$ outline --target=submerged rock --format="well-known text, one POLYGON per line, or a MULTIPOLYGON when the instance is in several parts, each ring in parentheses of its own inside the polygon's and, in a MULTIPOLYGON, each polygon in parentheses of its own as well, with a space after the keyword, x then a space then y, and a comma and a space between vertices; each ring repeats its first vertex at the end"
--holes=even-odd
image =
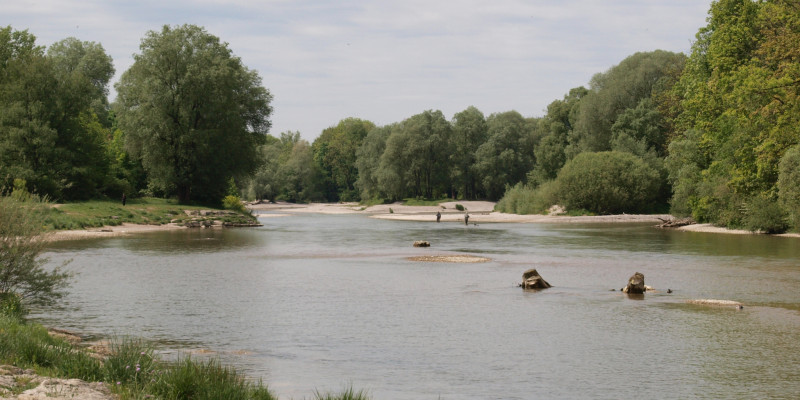
POLYGON ((626 286, 622 291, 629 294, 642 294, 646 291, 646 287, 644 281, 644 275, 638 272, 637 272, 632 276, 630 277, 626 286))
POLYGON ((529 269, 523 273, 522 282, 519 286, 525 289, 538 289, 549 288, 552 286, 540 276, 536 269, 529 269))

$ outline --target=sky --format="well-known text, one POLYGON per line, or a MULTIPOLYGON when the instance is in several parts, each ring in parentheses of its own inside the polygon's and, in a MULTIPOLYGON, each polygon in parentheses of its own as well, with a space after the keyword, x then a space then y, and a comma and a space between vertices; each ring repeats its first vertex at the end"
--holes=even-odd
POLYGON ((113 59, 116 72, 111 84, 110 101, 116 97, 113 85, 132 64, 142 38, 149 31, 159 31, 163 25, 195 24, 222 39, 249 69, 257 71, 274 98, 271 135, 298 130, 303 138, 312 141, 325 129, 348 117, 366 119, 380 126, 400 121, 426 110, 441 110, 448 119, 472 105, 487 115, 514 110, 529 118, 544 116, 548 103, 561 98, 573 87, 586 86, 593 75, 605 71, 634 53, 659 49, 688 54, 698 29, 705 25, 711 0, 372 0, 274 0, 252 1, 197 0, 12 0, 0 2, 0 25, 33 33, 43 47, 69 37, 100 43, 113 59))

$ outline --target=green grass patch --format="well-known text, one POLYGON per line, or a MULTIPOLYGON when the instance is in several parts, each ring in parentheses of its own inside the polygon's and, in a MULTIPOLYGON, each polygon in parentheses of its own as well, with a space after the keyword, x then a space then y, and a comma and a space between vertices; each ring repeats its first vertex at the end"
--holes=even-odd
POLYGON ((403 204, 409 206, 438 206, 440 203, 449 201, 451 200, 447 198, 435 199, 427 199, 411 198, 407 198, 403 200, 403 204))
POLYGON ((388 199, 378 198, 377 199, 373 199, 361 200, 359 204, 368 207, 376 205, 380 205, 389 203, 388 199))
MULTIPOLYGON (((198 205, 183 205, 172 199, 148 198, 129 199, 125 207, 119 201, 94 200, 83 202, 69 203, 54 205, 49 210, 45 220, 46 230, 66 230, 96 228, 106 226, 117 226, 124 223, 160 225, 172 222, 181 223, 193 219, 183 211, 190 210, 219 209, 198 205)), ((256 218, 246 212, 239 212, 236 217, 226 217, 225 222, 241 223, 254 222, 256 218)))

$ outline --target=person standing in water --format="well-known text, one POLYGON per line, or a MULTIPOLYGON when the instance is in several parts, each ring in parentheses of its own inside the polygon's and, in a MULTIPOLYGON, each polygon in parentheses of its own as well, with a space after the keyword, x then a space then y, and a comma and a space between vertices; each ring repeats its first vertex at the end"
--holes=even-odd
POLYGON ((468 225, 469 215, 466 211, 464 217, 465 225, 468 225))
POLYGON ((436 221, 437 223, 440 222, 441 216, 441 214, 438 210, 436 216, 436 221))

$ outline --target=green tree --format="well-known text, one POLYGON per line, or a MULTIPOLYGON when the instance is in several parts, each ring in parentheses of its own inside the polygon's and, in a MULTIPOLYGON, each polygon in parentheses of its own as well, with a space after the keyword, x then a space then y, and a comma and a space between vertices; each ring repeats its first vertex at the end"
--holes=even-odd
POLYGON ((356 165, 359 171, 358 180, 356 184, 360 192, 361 201, 379 198, 386 195, 381 188, 378 177, 381 158, 386 148, 387 139, 391 136, 393 130, 398 128, 396 124, 392 124, 386 126, 374 128, 366 136, 357 152, 357 156, 356 165))
MULTIPOLYGON (((47 243, 42 238, 46 205, 35 196, 27 194, 22 183, 11 196, 0 196, 0 302, 4 307, 16 305, 21 301, 22 306, 35 305, 50 305, 63 296, 71 274, 63 270, 63 265, 52 269, 45 268, 46 258, 40 257, 47 243)), ((15 307, 18 314, 25 314, 15 307)))
POLYGON ((781 204, 788 213, 793 226, 800 227, 800 146, 795 146, 785 153, 780 163, 779 170, 779 178, 777 183, 778 195, 781 204))
POLYGON ((108 119, 97 116, 107 114, 106 99, 108 81, 113 74, 111 59, 99 44, 69 38, 56 43, 45 53, 44 48, 35 45, 35 37, 26 31, 14 31, 9 27, 0 29, 0 121, 0 175, 8 186, 10 178, 26 179, 30 188, 54 198, 78 199, 92 197, 105 189, 109 161, 106 155, 105 140, 109 136, 108 119))
POLYGON ((570 134, 574 128, 577 118, 581 99, 588 94, 588 90, 581 86, 570 90, 563 100, 556 100, 549 104, 545 116, 539 124, 546 134, 534 149, 536 164, 533 171, 529 175, 528 180, 530 184, 536 185, 555 178, 558 172, 563 166, 567 158, 565 152, 570 134))
POLYGON ((451 157, 453 168, 451 174, 453 185, 460 193, 458 197, 466 199, 474 199, 478 197, 480 188, 475 166, 477 149, 488 139, 488 128, 483 113, 472 105, 466 109, 454 115, 452 123, 452 131, 453 152, 451 157))
POLYGON ((773 230, 780 214, 775 206, 780 162, 788 150, 800 142, 800 34, 800 5, 794 1, 777 0, 762 2, 747 0, 720 0, 712 3, 707 26, 700 29, 686 68, 674 90, 680 97, 683 111, 676 120, 680 129, 697 131, 693 144, 709 162, 684 182, 684 187, 695 187, 696 195, 679 197, 679 191, 673 199, 673 207, 691 210, 692 214, 708 221, 733 227, 741 227, 743 223, 752 228, 760 221, 766 221, 765 230, 773 230), (753 217, 752 210, 763 209, 768 205, 772 212, 753 217))
POLYGON ((512 186, 525 181, 526 175, 534 166, 533 151, 534 147, 532 126, 522 115, 515 111, 491 114, 487 119, 488 140, 478 148, 476 157, 477 169, 480 173, 481 183, 489 199, 499 199, 504 193, 506 186, 512 186))
POLYGON ((450 144, 451 126, 440 111, 429 110, 411 117, 398 124, 387 139, 385 149, 381 157, 379 168, 376 174, 382 192, 392 199, 400 199, 408 196, 432 198, 445 194, 451 189, 448 177, 449 170, 448 161, 450 154, 450 144))
POLYGON ((160 32, 149 31, 140 44, 141 53, 134 56, 134 64, 125 72, 116 86, 118 97, 115 106, 120 128, 125 132, 126 146, 135 155, 141 158, 152 184, 177 194, 179 201, 184 203, 193 198, 200 200, 218 202, 224 193, 228 177, 242 178, 256 169, 258 158, 257 148, 270 127, 271 95, 261 84, 261 79, 256 72, 245 67, 239 58, 234 56, 227 45, 201 28, 193 25, 184 25, 177 27, 164 26, 160 32))
POLYGON ((356 152, 369 131, 376 126, 371 122, 354 118, 348 118, 340 121, 336 126, 325 129, 312 145, 315 161, 324 174, 331 187, 326 200, 333 201, 343 200, 348 201, 358 200, 358 195, 355 185, 358 179, 358 169, 356 165, 356 152))
MULTIPOLYGON (((643 99, 658 95, 662 91, 670 89, 675 78, 674 71, 682 69, 686 58, 683 54, 659 50, 651 52, 641 52, 630 56, 604 73, 595 75, 590 82, 590 92, 580 100, 580 108, 575 126, 570 136, 569 157, 584 151, 605 151, 611 149, 612 127, 622 113, 629 109, 637 107, 643 99)), ((663 137, 669 133, 662 126, 657 133, 663 137)), ((655 143, 666 143, 665 139, 652 138, 655 143)))

